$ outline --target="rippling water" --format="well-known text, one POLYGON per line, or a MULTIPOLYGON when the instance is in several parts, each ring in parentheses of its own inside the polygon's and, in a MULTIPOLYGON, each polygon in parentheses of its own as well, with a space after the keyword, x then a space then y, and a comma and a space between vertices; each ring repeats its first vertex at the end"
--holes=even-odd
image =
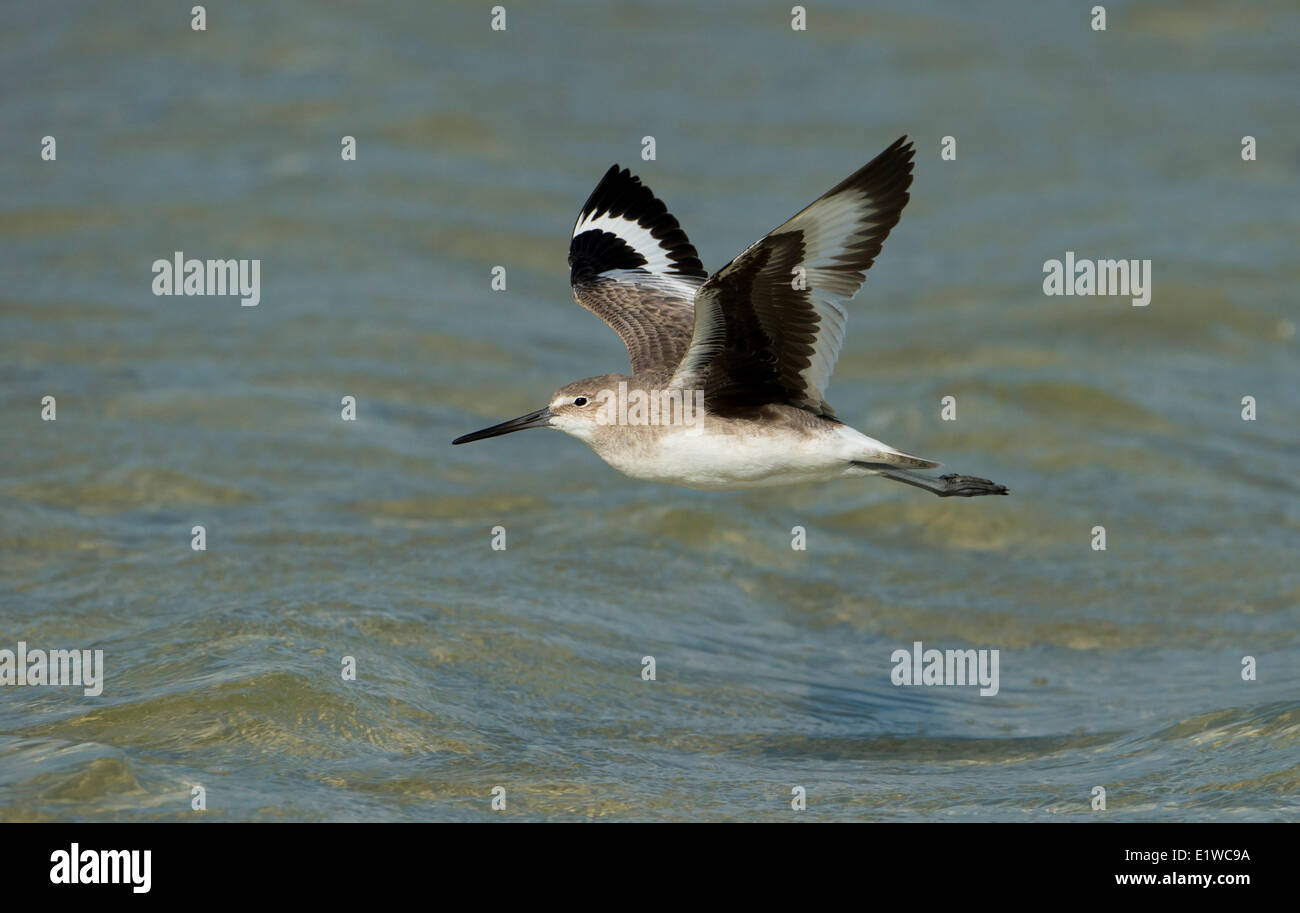
POLYGON ((1289 3, 1110 3, 1107 31, 1091 31, 1086 11, 1059 4, 817 3, 797 33, 783 4, 508 4, 508 30, 490 31, 488 4, 275 3, 210 5, 204 34, 176 4, 15 4, 3 44, 0 399, 0 647, 103 649, 107 673, 101 697, 70 688, 0 687, 0 819, 189 819, 193 785, 205 787, 208 819, 483 819, 500 785, 513 818, 790 818, 791 787, 805 786, 811 819, 1092 819, 1091 789, 1106 788, 1109 819, 1293 819, 1300 804, 1296 309, 1297 10, 1289 3), (846 421, 899 447, 1011 485, 1012 498, 952 502, 876 479, 728 495, 628 481, 563 435, 528 433, 452 450, 452 436, 538 407, 570 379, 626 368, 619 340, 569 300, 565 251, 575 211, 610 162, 630 164, 665 198, 713 269, 907 131, 920 147, 912 200, 857 301, 829 397, 846 421), (150 295, 150 264, 173 253, 262 259, 262 303, 150 295), (1042 263, 1065 253, 1153 260, 1153 301, 1042 295, 1042 263), (932 647, 1000 650, 1000 692, 893 686, 890 654, 919 640, 932 647), (1240 160, 1242 135, 1257 137, 1259 161, 1240 160), (939 399, 957 397, 958 421, 940 421, 939 399), (488 289, 496 264, 508 268, 508 292, 488 289), (357 137, 357 161, 340 161, 341 136, 357 137), (57 161, 39 160, 42 136, 57 137, 57 161), (358 421, 339 420, 344 395, 357 397, 358 421), (57 421, 39 420, 44 395, 57 397, 57 421), (190 550, 193 525, 206 526, 207 551, 190 550), (341 679, 342 656, 356 657, 359 681, 341 679), (957 161, 938 158, 945 135, 957 137, 957 161), (807 551, 790 549, 792 526, 807 528, 807 551), (1258 421, 1241 420, 1244 395, 1258 400, 1258 421), (656 137, 656 161, 639 159, 645 135, 656 137), (641 680, 642 657, 655 657, 657 681, 641 680), (1107 528, 1107 550, 1090 548, 1095 525, 1107 528))

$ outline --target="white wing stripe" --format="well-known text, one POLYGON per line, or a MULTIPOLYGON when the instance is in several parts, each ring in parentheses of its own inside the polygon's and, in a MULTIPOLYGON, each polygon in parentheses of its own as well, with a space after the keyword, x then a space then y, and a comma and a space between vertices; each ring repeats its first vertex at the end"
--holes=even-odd
POLYGON ((599 215, 589 216, 579 221, 575 227, 573 238, 589 230, 596 230, 608 232, 617 236, 648 262, 643 268, 649 272, 660 274, 668 272, 673 266, 668 250, 661 245, 648 230, 633 220, 620 217, 611 217, 607 212, 599 215))

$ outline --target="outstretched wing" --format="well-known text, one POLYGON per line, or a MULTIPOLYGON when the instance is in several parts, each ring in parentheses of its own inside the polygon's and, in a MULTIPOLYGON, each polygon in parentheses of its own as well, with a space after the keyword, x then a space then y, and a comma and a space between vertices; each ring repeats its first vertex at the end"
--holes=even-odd
POLYGON ((616 164, 608 170, 583 207, 575 224, 570 247, 571 283, 576 301, 599 317, 617 333, 627 347, 633 372, 656 370, 672 371, 689 346, 695 323, 693 300, 707 275, 692 244, 666 206, 636 177, 616 164))
POLYGON ((823 396, 844 338, 846 315, 843 305, 858 292, 869 269, 909 198, 914 150, 905 135, 866 165, 734 259, 701 287, 695 298, 695 326, 691 344, 674 375, 674 384, 704 389, 709 408, 716 411, 774 403, 792 404, 820 415, 833 415, 823 396))

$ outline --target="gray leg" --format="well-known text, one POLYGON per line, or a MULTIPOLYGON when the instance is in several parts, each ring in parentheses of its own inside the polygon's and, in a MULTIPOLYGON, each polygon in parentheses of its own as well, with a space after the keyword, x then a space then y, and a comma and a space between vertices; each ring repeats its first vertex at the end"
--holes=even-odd
POLYGON ((858 462, 854 464, 874 470, 886 478, 929 491, 940 497, 973 497, 987 495, 1009 495, 1007 487, 982 478, 955 474, 947 474, 936 478, 885 464, 858 462))

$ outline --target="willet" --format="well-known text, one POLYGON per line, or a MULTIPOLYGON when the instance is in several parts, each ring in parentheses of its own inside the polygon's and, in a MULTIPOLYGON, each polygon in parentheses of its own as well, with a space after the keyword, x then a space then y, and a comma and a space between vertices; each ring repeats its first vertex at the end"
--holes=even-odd
POLYGON ((981 478, 952 474, 932 477, 917 471, 941 465, 897 450, 840 422, 823 396, 842 343, 847 315, 842 304, 853 298, 909 199, 914 149, 905 136, 710 277, 679 223, 645 184, 617 164, 608 170, 579 213, 570 244, 571 285, 577 302, 607 323, 627 346, 633 374, 606 374, 561 387, 542 410, 456 438, 458 445, 529 428, 557 428, 585 442, 609 465, 631 477, 695 488, 724 490, 879 475, 945 496, 1007 495, 1008 488, 981 478))

